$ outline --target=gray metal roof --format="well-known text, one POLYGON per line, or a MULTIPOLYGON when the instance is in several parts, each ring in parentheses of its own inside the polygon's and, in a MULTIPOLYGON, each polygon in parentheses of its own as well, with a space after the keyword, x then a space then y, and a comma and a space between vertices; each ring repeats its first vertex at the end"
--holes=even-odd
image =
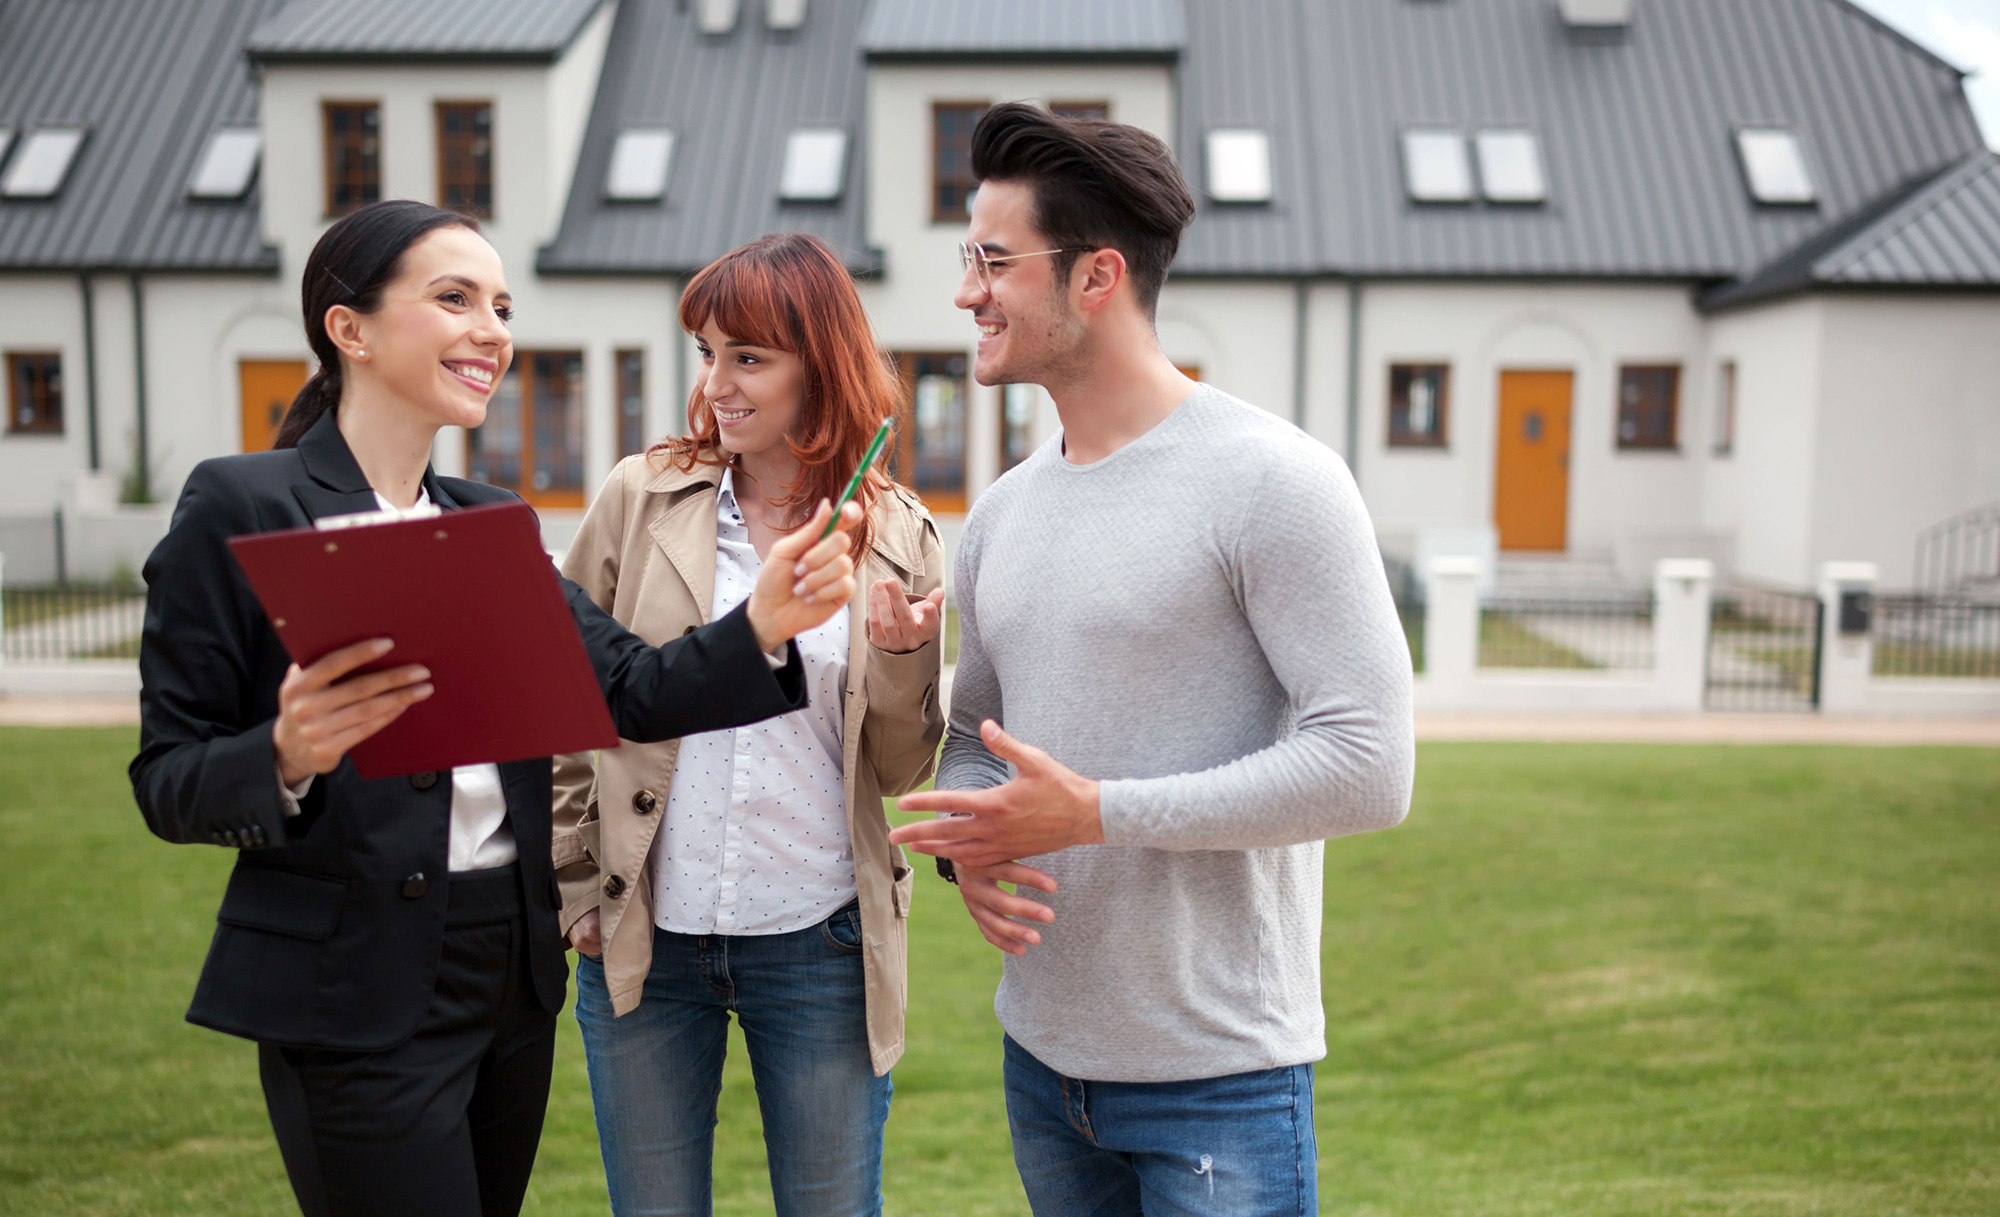
POLYGON ((240 52, 250 28, 278 7, 280 0, 115 0, 8 0, 0 5, 0 124, 21 131, 40 125, 83 124, 90 130, 59 194, 50 200, 0 198, 0 270, 116 269, 274 271, 278 260, 261 236, 257 185, 241 200, 199 201, 186 198, 186 187, 204 142, 218 125, 257 125, 257 98, 250 67, 240 52))
POLYGON ((1202 132, 1220 125, 1262 126, 1271 130, 1275 197, 1269 205, 1203 204, 1174 270, 1187 275, 1356 273, 1383 276, 1562 276, 1723 279, 1759 266, 1912 179, 1953 163, 1983 146, 1957 71, 1842 0, 1635 0, 1635 22, 1619 36, 1579 35, 1562 26, 1553 0, 1189 0, 1190 36, 1180 63, 1180 156, 1199 187, 1202 132), (1410 126, 1522 125, 1540 136, 1549 200, 1536 206, 1414 204, 1405 198, 1398 136, 1410 126), (1819 192, 1815 207, 1762 207, 1748 198, 1731 136, 1739 125, 1789 126, 1799 134, 1819 192))
POLYGON ((558 57, 604 0, 295 0, 254 30, 246 49, 253 58, 263 60, 316 60, 444 57, 544 61, 558 57))
POLYGON ((875 0, 861 32, 861 48, 871 57, 1019 56, 1174 57, 1187 42, 1187 23, 1181 0, 1006 0, 875 0))
POLYGON ((1700 302, 1705 309, 1718 310, 1817 288, 1892 288, 1897 287, 2000 288, 2000 155, 1981 150, 1942 172, 1919 180, 1845 223, 1838 225, 1745 279, 1706 294, 1700 302))
POLYGON ((750 19, 722 39, 696 35, 690 14, 662 0, 627 0, 621 13, 562 232, 541 258, 542 269, 633 272, 690 270, 765 230, 798 227, 821 234, 868 267, 859 184, 865 121, 863 57, 1011 54, 1112 57, 1145 41, 1179 46, 1177 149, 1201 205, 1174 272, 1203 276, 1608 277, 1720 281, 1751 272, 1911 182, 1956 163, 1983 146, 1956 70, 1844 0, 1636 0, 1633 26, 1613 36, 1567 31, 1552 0, 1036 0, 1002 5, 952 0, 817 0, 800 32, 774 35, 750 19), (1412 204, 1405 196, 1398 135, 1410 125, 1525 125, 1540 138, 1549 198, 1542 205, 1412 204), (833 206, 779 208, 774 190, 785 131, 806 124, 842 125, 854 135, 847 193, 833 206), (1755 205, 1743 184, 1732 133, 1742 125, 1781 125, 1799 133, 1820 200, 1810 208, 1755 205), (1268 204, 1215 204, 1201 193, 1203 134, 1218 126, 1257 126, 1270 132, 1274 197, 1268 204), (600 194, 611 142, 621 126, 672 126, 681 140, 665 205, 607 205, 600 194))
POLYGON ((797 31, 773 31, 749 13, 728 36, 706 37, 696 32, 693 7, 652 0, 627 0, 619 6, 596 99, 559 234, 538 256, 538 269, 551 272, 681 273, 697 269, 735 246, 777 229, 812 233, 839 251, 857 274, 878 268, 879 258, 866 247, 862 184, 866 153, 864 66, 855 46, 863 9, 859 0, 820 0, 810 6, 805 24, 797 31), (786 134, 799 127, 841 127, 849 133, 845 186, 837 203, 780 203, 777 196, 786 134), (627 127, 667 127, 676 135, 666 195, 659 203, 609 202, 603 193, 615 135, 627 127))

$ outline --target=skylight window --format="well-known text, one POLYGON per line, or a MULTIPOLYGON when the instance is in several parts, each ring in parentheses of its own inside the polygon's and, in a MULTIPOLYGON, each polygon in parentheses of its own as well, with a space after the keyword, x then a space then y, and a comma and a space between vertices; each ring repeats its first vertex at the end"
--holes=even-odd
POLYGON ((1481 190, 1485 200, 1498 203, 1538 203, 1546 200, 1546 187, 1538 140, 1532 131, 1517 129, 1489 129, 1479 131, 1475 138, 1481 190))
POLYGON ((203 150, 188 186, 189 197, 200 199, 238 199, 247 192, 257 170, 261 145, 261 133, 255 128, 222 128, 212 134, 203 150))
POLYGON ((1472 173, 1465 140, 1460 131, 1443 128, 1420 128, 1405 131, 1402 138, 1406 188, 1411 199, 1420 202, 1464 202, 1473 198, 1472 173))
POLYGON ((12 198, 50 198, 60 191, 85 136, 82 128, 41 128, 28 135, 0 187, 0 195, 12 198))
POLYGON ((782 199, 797 201, 833 201, 841 196, 846 174, 847 134, 843 129, 798 129, 787 136, 779 193, 782 199))
POLYGON ((1212 129, 1206 136, 1207 193, 1214 201, 1241 203, 1268 202, 1272 197, 1272 179, 1268 133, 1260 128, 1212 129))
POLYGON ((663 129, 629 129, 619 133, 613 149, 606 185, 608 199, 620 201, 655 201, 664 197, 675 139, 674 131, 663 129))
POLYGON ((1793 131, 1777 128, 1744 128, 1736 133, 1737 146, 1752 195, 1758 202, 1769 204, 1808 204, 1815 201, 1816 193, 1798 138, 1793 131))
POLYGON ((4 165, 8 151, 13 141, 14 131, 10 128, 0 126, 0 165, 4 165))

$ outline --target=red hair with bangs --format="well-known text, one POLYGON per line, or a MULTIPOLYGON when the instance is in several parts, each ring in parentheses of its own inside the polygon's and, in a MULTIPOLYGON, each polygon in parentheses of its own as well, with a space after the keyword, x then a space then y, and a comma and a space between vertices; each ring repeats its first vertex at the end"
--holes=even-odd
MULTIPOLYGON (((697 273, 681 294, 678 322, 691 335, 712 323, 733 339, 798 355, 803 370, 801 411, 786 442, 802 467, 799 480, 773 501, 782 507, 836 500, 883 420, 899 415, 900 383, 879 348, 847 268, 825 244, 808 234, 773 234, 734 249, 697 273)), ((727 465, 712 408, 698 385, 687 401, 688 435, 666 439, 650 448, 686 471, 698 463, 727 465)), ((875 499, 894 483, 877 466, 855 494, 865 518, 852 532, 857 561, 871 542, 875 499)))

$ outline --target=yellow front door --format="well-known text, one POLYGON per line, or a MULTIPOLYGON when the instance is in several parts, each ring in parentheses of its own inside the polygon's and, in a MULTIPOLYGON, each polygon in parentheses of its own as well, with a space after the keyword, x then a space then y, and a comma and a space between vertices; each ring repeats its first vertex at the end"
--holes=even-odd
POLYGON ((1501 550, 1565 550, 1566 544, 1567 496, 1573 374, 1566 371, 1503 371, 1500 376, 1498 439, 1494 518, 1501 550))
POLYGON ((307 366, 304 361, 290 360, 273 361, 241 360, 239 366, 241 417, 241 452, 268 451, 272 446, 284 416, 295 396, 307 379, 307 366))

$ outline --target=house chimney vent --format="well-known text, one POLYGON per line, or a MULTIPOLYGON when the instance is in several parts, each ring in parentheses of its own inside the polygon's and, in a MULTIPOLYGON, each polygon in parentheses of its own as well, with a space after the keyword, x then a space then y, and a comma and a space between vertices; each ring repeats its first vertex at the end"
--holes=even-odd
POLYGON ((709 35, 722 35, 730 33, 736 26, 741 0, 697 0, 697 24, 701 33, 709 35))
POLYGON ((1557 5, 1562 21, 1568 26, 1589 29, 1613 29, 1629 26, 1632 21, 1634 0, 1557 0, 1557 5))
POLYGON ((774 30, 795 30, 801 27, 805 19, 808 0, 766 0, 765 9, 767 27, 774 30))

